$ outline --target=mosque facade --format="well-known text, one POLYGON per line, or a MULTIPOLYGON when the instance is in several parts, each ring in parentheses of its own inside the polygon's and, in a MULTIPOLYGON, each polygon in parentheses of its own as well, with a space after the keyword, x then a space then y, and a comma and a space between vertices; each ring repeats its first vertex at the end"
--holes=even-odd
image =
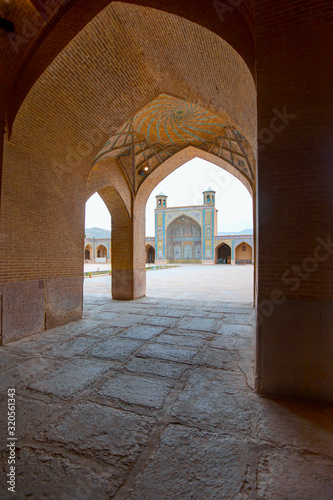
MULTIPOLYGON (((216 192, 210 188, 203 192, 203 205, 176 207, 167 207, 167 195, 161 193, 156 196, 155 221, 155 237, 146 237, 146 262, 161 265, 169 263, 222 264, 252 264, 254 257, 253 235, 218 235, 217 228, 218 212, 215 206, 215 200, 216 192)), ((111 262, 111 239, 85 238, 85 262, 111 262)))

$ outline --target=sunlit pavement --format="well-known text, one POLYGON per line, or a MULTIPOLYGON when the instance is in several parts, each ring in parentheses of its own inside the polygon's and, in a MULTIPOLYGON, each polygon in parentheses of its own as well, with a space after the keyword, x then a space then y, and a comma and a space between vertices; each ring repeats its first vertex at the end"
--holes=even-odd
MULTIPOLYGON (((147 297, 153 297, 168 298, 178 300, 198 300, 242 302, 251 303, 253 300, 253 265, 248 265, 244 266, 218 265, 185 265, 178 268, 171 268, 163 270, 148 270, 146 275, 147 277, 147 297)), ((111 291, 111 276, 85 278, 84 289, 84 293, 97 293, 110 295, 111 291)))
MULTIPOLYGON (((174 283, 170 293, 189 294, 191 299, 148 297, 129 302, 112 300, 111 295, 85 294, 84 318, 0 348, 1 363, 7 373, 2 388, 14 387, 16 392, 17 418, 17 496, 7 491, 5 469, 0 477, 0 499, 34 499, 120 500, 283 499, 332 499, 333 483, 333 454, 332 409, 293 402, 281 402, 262 398, 254 392, 254 313, 252 305, 238 302, 216 301, 216 294, 223 295, 225 287, 238 277, 238 284, 232 294, 238 298, 237 289, 252 268, 199 267, 196 273, 192 265, 178 270, 148 271, 149 294, 158 289, 157 281, 174 283), (193 300, 194 284, 205 300, 193 300), (162 272, 168 277, 161 281, 162 272)), ((6 435, 7 423, 4 411, 0 417, 1 434, 6 435)), ((2 457, 8 456, 7 441, 2 440, 2 457)), ((96 283, 101 278, 92 278, 91 283, 96 283)))

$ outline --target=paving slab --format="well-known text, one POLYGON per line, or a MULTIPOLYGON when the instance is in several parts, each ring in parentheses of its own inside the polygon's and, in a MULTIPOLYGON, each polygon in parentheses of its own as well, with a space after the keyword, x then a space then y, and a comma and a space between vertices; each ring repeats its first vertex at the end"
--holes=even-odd
POLYGON ((150 325, 159 326, 170 327, 174 326, 177 322, 179 318, 174 318, 166 316, 147 316, 141 323, 150 325))
POLYGON ((18 462, 16 484, 16 494, 8 492, 5 483, 5 474, 1 474, 1 500, 25 500, 29 498, 39 500, 45 499, 58 500, 108 500, 117 490, 122 483, 127 472, 118 468, 102 471, 98 468, 94 468, 91 464, 83 464, 78 458, 64 455, 58 451, 53 453, 42 449, 24 447, 17 451, 17 458, 18 462))
POLYGON ((148 325, 136 325, 123 331, 122 332, 119 336, 120 337, 125 337, 137 339, 146 340, 150 339, 159 334, 165 330, 165 327, 154 326, 148 325))
POLYGON ((86 355, 107 360, 122 360, 128 357, 137 349, 142 345, 142 341, 125 338, 115 337, 98 344, 92 348, 87 350, 86 355))
POLYGON ((252 335, 247 336, 235 335, 237 334, 231 335, 226 335, 224 332, 222 335, 218 334, 209 344, 209 347, 212 347, 216 349, 228 349, 235 350, 246 349, 250 350, 253 356, 254 338, 254 332, 252 332, 252 335))
POLYGON ((21 359, 18 355, 10 351, 11 350, 7 347, 0 347, 0 368, 3 369, 7 368, 9 366, 14 363, 19 363, 21 359))
POLYGON ((149 373, 165 377, 171 377, 169 378, 179 379, 186 369, 188 369, 188 365, 182 365, 179 363, 175 363, 148 358, 149 359, 134 357, 126 366, 127 370, 136 372, 149 373))
POLYGON ((208 318, 212 318, 220 320, 222 320, 224 313, 222 312, 209 312, 206 317, 208 318))
MULTIPOLYGON (((242 357, 242 359, 238 362, 238 366, 242 373, 244 374, 246 383, 251 390, 254 391, 255 389, 255 362, 253 356, 253 352, 252 355, 247 355, 247 357, 242 357)), ((240 355, 242 355, 242 351, 239 351, 240 355)))
MULTIPOLYGON (((88 337, 80 336, 73 339, 63 343, 54 344, 42 352, 45 356, 69 358, 82 353, 89 348, 96 345, 96 339, 88 337)), ((98 337, 98 341, 100 342, 103 340, 98 337)))
POLYGON ((319 409, 314 405, 308 405, 290 402, 269 400, 270 399, 254 397, 254 406, 256 411, 255 420, 255 426, 258 438, 262 441, 274 442, 280 446, 291 446, 299 449, 304 452, 321 454, 333 458, 333 434, 332 430, 333 414, 333 408, 324 406, 319 409))
POLYGON ((165 329, 164 333, 168 335, 176 335, 183 336, 189 338, 194 338, 206 340, 208 338, 212 338, 213 334, 212 332, 202 332, 180 329, 173 327, 175 328, 165 329))
POLYGON ((107 326, 112 327, 128 327, 133 325, 137 323, 143 323, 145 319, 145 315, 135 314, 121 314, 117 313, 113 318, 108 320, 107 322, 107 326))
POLYGON ((103 308, 98 311, 96 311, 95 315, 94 315, 96 319, 102 323, 106 323, 107 324, 114 319, 119 317, 119 312, 113 310, 111 311, 105 311, 105 309, 103 308))
POLYGON ((222 350, 220 349, 208 348, 203 352, 199 353, 194 359, 194 362, 200 365, 202 365, 217 368, 230 369, 234 369, 238 367, 237 362, 241 359, 237 351, 233 351, 229 349, 222 350))
POLYGON ((129 313, 133 313, 137 314, 139 310, 142 310, 141 313, 142 315, 144 310, 145 317, 146 316, 154 316, 158 315, 163 316, 165 311, 168 310, 164 307, 159 307, 149 306, 143 307, 143 305, 138 308, 138 307, 134 309, 129 313))
POLYGON ((111 327, 103 325, 100 326, 91 330, 89 330, 83 333, 82 336, 95 338, 98 343, 99 339, 100 338, 106 340, 109 338, 113 337, 118 333, 120 332, 122 328, 120 327, 111 327))
POLYGON ((78 392, 82 391, 88 387, 100 376, 111 367, 110 363, 96 360, 78 358, 73 360, 67 361, 58 368, 48 373, 34 382, 30 383, 28 386, 29 389, 47 394, 50 394, 61 398, 68 399, 78 392))
POLYGON ((36 441, 61 444, 65 448, 79 454, 105 462, 116 467, 128 467, 134 464, 140 451, 146 442, 156 421, 153 417, 143 416, 91 402, 82 402, 71 409, 54 423, 35 436, 36 441))
POLYGON ((50 348, 53 344, 58 342, 58 339, 52 338, 45 338, 44 336, 37 339, 35 338, 30 340, 30 342, 25 339, 22 341, 11 343, 8 347, 9 352, 23 356, 31 354, 35 354, 42 353, 46 350, 50 348))
POLYGON ((241 495, 248 465, 248 446, 243 442, 228 438, 222 438, 216 434, 178 425, 169 425, 164 432, 158 447, 152 456, 149 462, 137 479, 127 498, 133 500, 182 499, 186 500, 207 499, 235 499, 248 498, 241 495))
POLYGON ((193 334, 189 335, 183 335, 171 334, 163 333, 156 338, 156 343, 161 343, 170 344, 178 346, 182 346, 201 347, 206 340, 202 336, 193 334))
POLYGON ((238 303, 230 304, 224 302, 218 306, 214 308, 214 312, 216 313, 241 314, 245 314, 254 315, 255 310, 253 306, 248 304, 242 304, 238 303))
POLYGON ((185 362, 191 363, 191 362, 198 351, 198 349, 185 346, 179 347, 170 345, 160 344, 151 344, 143 347, 137 355, 137 356, 141 357, 145 357, 165 360, 185 362))
POLYGON ((85 318, 87 319, 82 319, 78 321, 73 322, 54 328, 43 333, 43 335, 49 339, 66 336, 66 337, 70 338, 74 336, 82 334, 90 330, 92 330, 101 325, 101 322, 97 320, 89 318, 85 318))
POLYGON ((32 356, 30 354, 28 358, 24 358, 13 365, 11 365, 6 369, 5 376, 0 377, 0 390, 2 394, 7 393, 7 388, 14 388, 17 390, 21 390, 29 381, 38 377, 43 376, 44 372, 47 373, 58 365, 57 361, 51 358, 39 356, 32 356))
POLYGON ((254 326, 250 325, 239 324, 221 323, 221 325, 217 332, 219 334, 224 334, 230 336, 234 336, 236 335, 248 337, 251 336, 255 339, 255 330, 254 326))
POLYGON ((164 307, 161 312, 158 312, 157 315, 159 315, 167 317, 179 318, 187 314, 191 309, 186 310, 182 309, 178 309, 174 307, 172 308, 171 306, 170 308, 164 307))
POLYGON ((324 458, 319 456, 314 457, 310 455, 306 455, 285 450, 279 452, 267 452, 261 454, 258 465, 257 479, 258 483, 257 490, 257 497, 261 500, 283 499, 290 500, 332 500, 333 496, 333 466, 332 461, 328 461, 324 458))
MULTIPOLYGON (((261 398, 254 392, 254 327, 244 323, 253 317, 253 309, 243 304, 223 303, 219 300, 182 300, 145 298, 129 303, 99 296, 97 301, 86 300, 85 320, 34 335, 31 339, 0 348, 0 365, 3 369, 1 420, 5 420, 7 384, 13 385, 17 391, 18 436, 25 439, 18 442, 18 498, 47 498, 85 500, 99 498, 165 500, 181 498, 194 500, 247 499, 332 499, 333 409, 316 405, 280 402, 261 398), (187 324, 191 321, 214 321, 220 325, 218 331, 203 322, 204 330, 196 330, 187 324), (165 323, 171 320, 172 326, 148 324, 156 318, 165 323), (191 315, 194 308, 206 317, 191 315), (160 421, 148 416, 153 413, 157 414, 160 421), (223 321, 226 315, 236 323, 223 321), (66 351, 66 345, 71 358, 62 356, 66 351), (186 328, 177 327, 186 320, 186 328), (128 316, 135 322, 128 325, 128 316), (109 325, 114 319, 119 325, 109 325), (18 345, 20 354, 13 352, 18 345)), ((6 488, 1 474, 2 487, 6 488)))
POLYGON ((234 313, 224 313, 223 320, 224 323, 227 323, 247 325, 253 326, 254 322, 252 314, 240 314, 236 313, 232 312, 234 313))
MULTIPOLYGON (((54 414, 54 412, 60 409, 62 405, 55 403, 49 403, 36 399, 19 396, 16 396, 15 407, 16 405, 16 423, 15 436, 17 439, 21 439, 31 432, 48 418, 54 414)), ((8 432, 7 428, 8 424, 7 419, 7 414, 0 412, 0 428, 1 436, 7 436, 8 432)), ((1 449, 6 449, 6 440, 4 439, 0 442, 1 449)))
POLYGON ((167 396, 176 383, 161 377, 155 378, 139 374, 116 373, 111 375, 108 380, 95 390, 93 393, 103 398, 114 398, 126 403, 138 405, 150 408, 157 409, 162 407, 167 396))
POLYGON ((192 423, 216 426, 227 433, 248 434, 250 433, 253 412, 250 401, 244 383, 244 377, 241 373, 223 371, 206 368, 197 368, 189 377, 187 382, 183 391, 179 396, 172 409, 172 414, 186 424, 192 423))
POLYGON ((181 319, 177 324, 177 328, 188 330, 200 331, 209 332, 217 332, 221 327, 221 321, 214 319, 210 318, 190 317, 186 316, 181 319))

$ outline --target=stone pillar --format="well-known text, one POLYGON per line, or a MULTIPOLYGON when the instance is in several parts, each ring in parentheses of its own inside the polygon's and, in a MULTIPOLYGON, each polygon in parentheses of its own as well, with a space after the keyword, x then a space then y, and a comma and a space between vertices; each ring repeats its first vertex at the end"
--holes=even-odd
POLYGON ((96 253, 96 244, 94 239, 93 238, 92 247, 92 262, 95 263, 96 253))
POLYGON ((333 50, 333 39, 331 33, 331 16, 325 13, 326 2, 320 1, 297 2, 298 8, 286 9, 283 0, 272 2, 257 0, 256 5, 258 115, 259 147, 257 188, 259 249, 258 253, 257 344, 256 384, 259 392, 270 396, 300 398, 333 403, 333 290, 332 286, 333 266, 332 221, 333 205, 332 188, 333 184, 332 95, 333 68, 331 57, 333 50))
MULTIPOLYGON (((143 262, 138 262, 138 257, 136 253, 142 253, 138 239, 135 238, 136 228, 132 220, 130 218, 122 224, 112 225, 112 241, 111 245, 112 255, 112 295, 113 299, 122 300, 133 300, 145 296, 146 290, 146 281, 145 256, 143 256, 143 262)), ((145 252, 144 242, 142 242, 142 246, 145 252)))
POLYGON ((111 213, 112 226, 111 243, 112 279, 112 295, 113 299, 122 300, 132 300, 145 296, 146 290, 145 248, 145 207, 138 209, 134 206, 130 214, 121 197, 113 188, 105 188, 99 192, 111 213))
POLYGON ((107 252, 107 263, 110 263, 111 261, 110 246, 110 241, 107 240, 106 244, 107 252))
POLYGON ((231 265, 235 265, 235 242, 236 241, 232 240, 231 245, 231 265))

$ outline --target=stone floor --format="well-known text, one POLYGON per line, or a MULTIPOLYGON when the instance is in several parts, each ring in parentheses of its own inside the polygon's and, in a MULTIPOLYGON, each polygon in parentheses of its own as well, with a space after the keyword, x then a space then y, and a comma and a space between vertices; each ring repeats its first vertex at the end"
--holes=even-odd
MULTIPOLYGON (((249 302, 253 301, 253 280, 254 272, 253 265, 212 265, 182 264, 181 267, 161 270, 151 270, 146 272, 147 288, 147 297, 154 297, 169 298, 183 300, 197 300, 249 302)), ((95 277, 85 279, 85 292, 90 293, 94 293, 111 294, 111 277, 106 276, 104 277, 95 277)))
POLYGON ((101 500, 106 499, 155 500, 252 499, 321 500, 333 498, 333 408, 264 399, 253 392, 253 309, 247 304, 238 303, 144 298, 131 303, 112 301, 110 297, 92 294, 86 296, 84 319, 49 331, 0 349, 2 366, 1 439, 3 463, 6 459, 6 392, 8 387, 15 387, 17 395, 17 478, 15 494, 6 492, 6 474, 1 475, 1 499, 101 500))

